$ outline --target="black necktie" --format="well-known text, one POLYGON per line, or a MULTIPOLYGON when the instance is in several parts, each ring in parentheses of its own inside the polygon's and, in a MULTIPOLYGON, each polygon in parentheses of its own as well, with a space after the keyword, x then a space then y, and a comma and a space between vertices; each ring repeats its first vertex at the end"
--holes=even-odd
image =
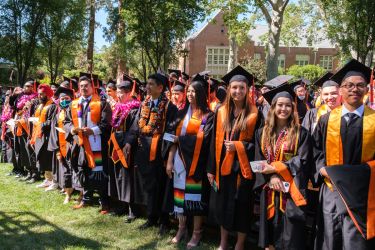
POLYGON ((347 122, 347 126, 349 126, 353 124, 356 120, 358 117, 358 115, 354 113, 348 113, 347 116, 349 118, 347 122))

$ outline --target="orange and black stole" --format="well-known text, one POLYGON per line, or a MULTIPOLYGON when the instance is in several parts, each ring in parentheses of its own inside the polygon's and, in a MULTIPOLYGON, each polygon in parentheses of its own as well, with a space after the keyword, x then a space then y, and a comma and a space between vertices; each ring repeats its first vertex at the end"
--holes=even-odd
MULTIPOLYGON (((362 150, 361 161, 369 166, 371 171, 369 188, 368 193, 367 210, 366 235, 365 236, 362 229, 361 229, 357 220, 351 211, 351 207, 347 206, 349 214, 358 230, 365 238, 370 239, 375 237, 375 163, 374 159, 375 153, 375 111, 365 105, 364 107, 362 141, 362 150)), ((343 165, 343 148, 340 131, 341 123, 342 106, 331 111, 329 117, 327 129, 326 144, 326 160, 327 170, 331 166, 343 165)), ((332 185, 331 180, 325 179, 325 183, 332 189, 332 185)), ((356 186, 356 183, 352 184, 356 186)), ((346 203, 344 199, 344 203, 346 203)))
MULTIPOLYGON (((87 159, 88 165, 90 168, 94 168, 97 166, 102 166, 102 158, 101 151, 93 152, 91 149, 90 143, 87 136, 84 136, 82 132, 78 132, 78 142, 79 146, 83 145, 87 159)), ((95 124, 99 123, 100 119, 101 109, 101 103, 99 95, 93 95, 91 100, 87 111, 91 113, 91 121, 95 124)), ((72 104, 72 108, 71 110, 73 123, 74 127, 78 128, 80 123, 79 120, 82 121, 83 107, 80 102, 80 98, 73 100, 72 104)))
MULTIPOLYGON (((216 129, 215 136, 215 148, 216 170, 215 179, 218 190, 220 187, 220 176, 226 176, 231 174, 232 167, 236 154, 239 161, 242 176, 246 179, 252 179, 252 174, 249 161, 242 141, 250 142, 253 136, 258 115, 258 111, 255 105, 251 105, 251 110, 247 118, 247 122, 246 129, 240 132, 238 141, 234 141, 236 151, 226 151, 223 161, 221 161, 221 155, 225 137, 227 137, 227 140, 231 139, 224 130, 223 126, 226 115, 225 106, 220 107, 217 111, 216 129)), ((240 179, 238 174, 237 183, 238 187, 240 179)), ((232 128, 232 132, 235 132, 236 128, 232 128)))
POLYGON ((36 139, 42 137, 42 133, 41 129, 42 123, 44 123, 46 121, 47 117, 47 112, 50 105, 54 103, 53 102, 52 100, 48 100, 46 104, 40 104, 37 109, 35 113, 35 117, 39 120, 35 123, 33 131, 32 136, 30 143, 31 145, 35 145, 36 139))
MULTIPOLYGON (((294 202, 297 206, 302 206, 307 204, 306 201, 296 185, 293 178, 284 162, 287 161, 296 155, 297 155, 298 146, 299 134, 297 134, 296 139, 291 145, 287 140, 288 136, 288 130, 284 129, 279 133, 277 140, 273 146, 268 141, 265 135, 264 130, 262 131, 261 146, 262 152, 268 163, 272 165, 276 169, 276 173, 281 176, 284 180, 290 184, 289 195, 287 193, 279 192, 280 201, 280 205, 278 209, 282 212, 285 213, 286 204, 287 200, 290 196, 294 202)), ((265 186, 267 193, 267 219, 273 218, 275 214, 275 199, 276 191, 275 191, 267 186, 265 186)))

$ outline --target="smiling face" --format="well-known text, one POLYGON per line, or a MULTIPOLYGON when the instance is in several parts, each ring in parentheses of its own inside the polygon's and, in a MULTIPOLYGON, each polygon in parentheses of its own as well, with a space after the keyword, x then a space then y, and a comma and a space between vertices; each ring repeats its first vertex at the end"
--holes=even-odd
POLYGON ((196 104, 196 94, 195 89, 191 86, 189 86, 187 92, 186 97, 187 95, 187 99, 190 104, 196 104))
POLYGON ((282 120, 286 120, 291 116, 292 112, 292 102, 289 98, 283 97, 279 97, 276 102, 275 109, 275 114, 278 119, 282 120))
POLYGON ((107 95, 111 97, 115 100, 117 100, 116 90, 113 89, 109 87, 107 87, 106 90, 107 95))
POLYGON ((339 93, 339 88, 335 86, 329 86, 331 87, 326 87, 322 89, 321 93, 321 97, 324 102, 331 110, 337 107, 340 103, 341 99, 339 93))
POLYGON ((342 83, 339 92, 342 97, 343 101, 347 103, 352 106, 358 106, 362 105, 364 96, 367 92, 367 84, 365 79, 361 76, 350 76, 345 79, 342 83))
POLYGON ((247 84, 244 82, 238 81, 234 81, 230 83, 229 90, 230 95, 234 102, 235 101, 244 101, 247 93, 248 93, 248 91, 247 84))

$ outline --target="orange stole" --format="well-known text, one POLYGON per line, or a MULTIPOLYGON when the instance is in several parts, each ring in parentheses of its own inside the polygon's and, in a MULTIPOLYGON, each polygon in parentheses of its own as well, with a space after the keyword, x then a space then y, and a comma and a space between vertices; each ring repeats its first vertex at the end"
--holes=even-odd
MULTIPOLYGON (((190 177, 194 174, 197 167, 197 166, 203 141, 204 133, 203 128, 201 131, 200 128, 202 121, 202 119, 198 119, 194 117, 194 115, 193 114, 191 118, 189 121, 188 125, 186 129, 186 134, 195 134, 198 136, 197 137, 194 149, 193 158, 188 175, 190 177)), ((178 126, 176 130, 176 135, 179 136, 181 135, 182 126, 184 120, 182 120, 178 126)), ((186 169, 186 166, 184 159, 183 160, 186 169)), ((181 158, 183 158, 182 155, 181 158)))
MULTIPOLYGON (((158 145, 159 140, 161 136, 159 133, 157 133, 152 136, 152 137, 150 149, 150 155, 149 157, 150 161, 154 161, 156 158, 156 156, 158 145)), ((164 132, 166 120, 166 114, 168 109, 169 103, 171 101, 168 101, 165 107, 165 110, 162 119, 163 124, 163 128, 162 131, 164 132)))
POLYGON ((35 123, 33 131, 32 136, 30 143, 31 145, 35 145, 35 142, 37 137, 40 138, 42 137, 41 125, 46 121, 48 108, 53 102, 54 101, 50 100, 45 104, 46 105, 40 104, 35 113, 35 117, 39 118, 38 122, 35 123))
POLYGON ((22 129, 24 129, 29 136, 30 132, 27 121, 23 118, 19 120, 19 124, 17 125, 16 136, 21 136, 22 134, 22 129))
MULTIPOLYGON (((362 155, 361 157, 362 163, 367 163, 371 169, 370 186, 368 194, 367 221, 367 239, 375 238, 375 189, 370 187, 375 187, 375 162, 373 158, 375 154, 375 145, 374 141, 375 135, 375 111, 365 105, 364 108, 362 142, 362 155)), ((331 111, 327 127, 326 150, 326 161, 327 167, 334 165, 343 165, 343 153, 341 136, 340 132, 341 122, 342 106, 331 111)), ((324 180, 329 188, 331 182, 327 180, 324 180)), ((349 212, 350 216, 355 223, 355 220, 349 212)), ((361 229, 357 226, 359 230, 361 229)))
MULTIPOLYGON (((113 146, 113 152, 115 151, 116 152, 120 162, 122 163, 123 167, 128 168, 128 167, 125 156, 116 139, 114 131, 113 133, 112 131, 111 136, 109 142, 112 142, 113 146)), ((113 153, 112 154, 112 159, 115 165, 118 161, 113 160, 113 153)))
MULTIPOLYGON (((65 138, 65 134, 58 131, 58 135, 60 150, 61 155, 65 158, 67 154, 67 147, 66 149, 67 144, 65 138)), ((65 120, 65 110, 61 110, 59 114, 58 121, 58 126, 60 129, 64 129, 63 121, 65 120)))
MULTIPOLYGON (((89 142, 88 137, 84 136, 82 132, 79 132, 78 135, 79 142, 78 143, 79 145, 84 147, 88 163, 89 168, 94 168, 95 166, 95 162, 93 153, 89 142)), ((89 103, 90 110, 91 114, 91 121, 95 124, 97 124, 100 120, 101 106, 100 97, 97 95, 93 95, 91 100, 89 103)), ((78 128, 79 126, 78 118, 79 98, 72 101, 72 118, 74 127, 78 128)))
MULTIPOLYGON (((277 174, 281 176, 284 180, 290 184, 289 192, 292 199, 296 206, 302 206, 307 204, 305 199, 299 190, 296 184, 295 184, 293 176, 290 173, 287 167, 283 162, 285 159, 284 155, 284 151, 285 141, 282 146, 280 154, 278 160, 271 163, 271 164, 275 169, 277 174)), ((272 200, 271 204, 267 208, 267 220, 273 217, 275 213, 275 209, 274 202, 275 191, 273 189, 272 194, 272 200)), ((299 132, 296 137, 296 140, 294 144, 294 152, 293 156, 297 155, 298 148, 299 132)), ((264 135, 262 132, 261 146, 262 150, 264 147, 263 145, 264 141, 264 135)), ((282 208, 282 195, 280 192, 280 209, 284 212, 282 208)))
POLYGON ((329 112, 328 107, 326 104, 322 104, 318 109, 317 111, 316 122, 318 122, 320 117, 323 115, 328 113, 329 112))
POLYGON ((255 105, 251 105, 251 109, 247 122, 246 130, 240 132, 239 140, 234 142, 236 151, 226 152, 223 162, 220 167, 220 161, 221 155, 224 139, 225 132, 223 128, 224 119, 225 115, 225 106, 221 107, 217 110, 216 133, 215 143, 216 147, 215 151, 216 165, 216 169, 215 180, 219 190, 219 177, 220 173, 224 176, 230 174, 236 152, 240 165, 241 172, 244 178, 248 179, 252 179, 252 175, 249 161, 244 147, 242 141, 249 142, 253 137, 255 127, 258 115, 258 111, 255 105))

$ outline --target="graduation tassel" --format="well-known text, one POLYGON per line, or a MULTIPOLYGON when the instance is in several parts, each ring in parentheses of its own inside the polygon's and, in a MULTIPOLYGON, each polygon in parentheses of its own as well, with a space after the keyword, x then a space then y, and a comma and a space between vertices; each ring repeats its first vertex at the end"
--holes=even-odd
POLYGON ((254 76, 252 79, 251 94, 252 92, 251 96, 251 100, 253 105, 255 105, 255 89, 254 76))
POLYGON ((208 102, 208 106, 209 108, 211 103, 210 96, 210 91, 211 93, 210 88, 211 82, 211 78, 209 78, 208 81, 208 99, 207 97, 208 102))
POLYGON ((33 90, 36 94, 37 90, 36 85, 36 80, 34 80, 33 89, 33 90))
POLYGON ((136 82, 134 79, 133 82, 131 93, 131 96, 133 97, 137 96, 135 94, 136 86, 136 82))
POLYGON ((374 68, 373 68, 371 73, 370 82, 370 97, 369 95, 370 106, 372 107, 374 103, 374 68))

